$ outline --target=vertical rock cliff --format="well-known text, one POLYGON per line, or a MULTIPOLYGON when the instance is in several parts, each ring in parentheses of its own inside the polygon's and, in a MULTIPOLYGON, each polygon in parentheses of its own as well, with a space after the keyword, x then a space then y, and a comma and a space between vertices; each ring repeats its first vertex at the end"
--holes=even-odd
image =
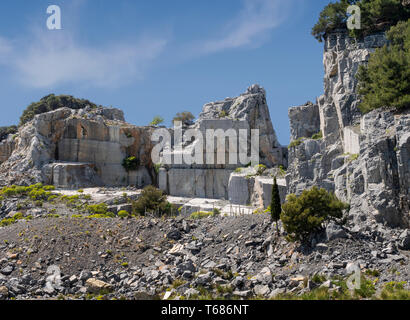
POLYGON ((360 65, 367 62, 371 53, 388 42, 382 33, 368 36, 359 41, 348 37, 345 32, 336 32, 327 36, 324 51, 324 94, 318 98, 316 103, 291 108, 289 112, 292 142, 289 148, 289 168, 287 176, 288 193, 299 193, 315 184, 336 193, 337 197, 351 204, 350 217, 352 221, 375 221, 393 226, 407 225, 409 218, 409 190, 410 186, 409 169, 410 154, 409 127, 409 113, 405 111, 400 113, 386 110, 377 110, 365 115, 358 110, 359 99, 356 93, 357 81, 355 77, 360 65))

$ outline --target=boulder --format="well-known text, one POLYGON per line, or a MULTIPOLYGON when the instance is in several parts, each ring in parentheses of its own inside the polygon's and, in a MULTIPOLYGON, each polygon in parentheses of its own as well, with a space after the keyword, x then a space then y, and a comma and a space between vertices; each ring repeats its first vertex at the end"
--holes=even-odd
POLYGON ((113 288, 112 285, 105 282, 97 279, 95 278, 89 278, 86 282, 86 287, 88 292, 93 293, 100 293, 103 291, 112 291, 113 288))
POLYGON ((406 230, 402 232, 400 236, 400 243, 399 245, 402 250, 410 250, 410 230, 406 230))
POLYGON ((338 239, 347 238, 347 234, 345 230, 343 228, 336 224, 332 222, 326 226, 326 236, 328 241, 335 240, 333 239, 338 239))

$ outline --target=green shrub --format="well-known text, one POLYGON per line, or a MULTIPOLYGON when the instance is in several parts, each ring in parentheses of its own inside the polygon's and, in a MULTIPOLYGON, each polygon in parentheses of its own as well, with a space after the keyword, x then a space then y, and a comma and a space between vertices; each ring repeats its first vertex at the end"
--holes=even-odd
POLYGON ((322 131, 319 131, 319 132, 313 135, 312 134, 312 139, 317 140, 319 140, 323 138, 323 136, 322 131))
POLYGON ((33 200, 46 200, 53 195, 49 190, 54 190, 54 186, 44 186, 40 183, 34 185, 28 186, 19 186, 13 185, 9 187, 4 187, 0 190, 0 194, 7 197, 29 197, 33 200))
POLYGON ((397 109, 404 109, 410 107, 410 19, 406 22, 401 22, 396 26, 391 28, 387 34, 390 44, 378 49, 370 55, 368 66, 361 66, 357 75, 357 79, 359 80, 358 89, 362 101, 359 107, 361 111, 365 113, 378 108, 387 107, 397 109))
POLYGON ((1 141, 7 138, 9 134, 14 134, 18 132, 17 126, 13 125, 13 126, 4 127, 0 127, 0 141, 1 141))
POLYGON ((72 109, 82 109, 88 106, 95 108, 97 105, 87 100, 81 99, 76 98, 68 95, 62 95, 56 96, 53 94, 44 97, 38 102, 33 103, 28 106, 23 112, 22 116, 20 118, 20 126, 32 120, 36 115, 55 110, 60 108, 65 107, 72 109))
POLYGON ((375 286, 373 281, 370 280, 365 278, 364 276, 361 276, 361 282, 360 289, 355 289, 354 292, 355 295, 360 298, 371 298, 376 292, 375 286))
POLYGON ((157 163, 159 164, 154 164, 154 170, 157 175, 159 174, 159 171, 161 167, 161 163, 157 163))
POLYGON ((36 200, 35 202, 35 206, 38 207, 42 207, 43 205, 43 201, 41 200, 36 200))
POLYGON ((354 161, 358 159, 360 155, 358 154, 351 154, 347 160, 349 162, 350 162, 354 161))
POLYGON ((214 214, 213 212, 209 212, 199 211, 197 212, 193 212, 190 216, 191 219, 201 219, 210 217, 214 216, 214 214))
POLYGON ((220 215, 221 213, 219 209, 218 208, 214 208, 212 212, 214 216, 215 215, 220 215))
POLYGON ((255 167, 257 175, 262 175, 265 171, 268 168, 265 165, 261 164, 260 164, 255 167))
POLYGON ((110 218, 114 218, 116 217, 114 213, 110 212, 107 212, 103 214, 99 213, 101 214, 94 214, 87 216, 86 217, 86 218, 93 219, 97 219, 110 218))
POLYGON ((158 213, 161 215, 169 215, 173 209, 173 207, 167 200, 167 196, 162 190, 158 189, 153 186, 148 186, 143 189, 140 198, 136 201, 132 202, 134 212, 140 215, 145 215, 146 212, 153 213, 158 213))
POLYGON ((14 217, 4 219, 0 221, 0 227, 4 227, 16 223, 20 220, 31 220, 32 218, 32 216, 31 215, 27 216, 25 216, 20 212, 17 213, 12 216, 14 217))
POLYGON ((108 210, 108 208, 106 204, 104 203, 99 203, 101 204, 86 205, 86 210, 91 214, 106 214, 108 210))
POLYGON ((410 300, 410 291, 405 289, 404 286, 407 282, 396 282, 392 281, 394 282, 388 282, 384 287, 380 295, 381 299, 386 300, 410 300))
POLYGON ((138 159, 134 156, 131 156, 124 159, 122 165, 125 169, 127 172, 137 170, 139 166, 140 163, 138 159))
POLYGON ((228 114, 225 110, 221 110, 219 114, 219 118, 224 118, 228 116, 228 114))
POLYGON ((127 218, 129 217, 129 213, 127 211, 123 210, 122 210, 118 212, 118 217, 123 218, 127 218))
POLYGON ((85 200, 91 200, 91 195, 87 194, 84 195, 83 194, 81 198, 85 200))
POLYGON ((52 195, 48 197, 47 201, 50 202, 51 202, 58 198, 58 196, 56 195, 52 195))
POLYGON ((341 219, 343 215, 343 210, 347 209, 347 205, 337 199, 335 195, 326 191, 327 190, 314 187, 312 189, 303 191, 299 197, 293 194, 288 195, 286 203, 282 205, 282 212, 281 217, 285 230, 288 234, 287 238, 290 241, 300 241, 305 242, 311 234, 321 231, 324 227, 324 223, 330 220, 334 220, 341 219))
POLYGON ((176 114, 176 115, 173 119, 173 123, 177 121, 179 121, 183 123, 184 124, 189 122, 195 119, 195 117, 192 113, 188 111, 183 111, 185 112, 180 112, 176 114))
POLYGON ((282 165, 280 165, 279 168, 280 174, 283 176, 285 176, 287 172, 284 166, 282 165))
POLYGON ((288 149, 298 146, 302 143, 305 138, 304 137, 300 137, 302 138, 299 138, 295 140, 294 140, 289 144, 288 149))
POLYGON ((59 214, 49 214, 45 217, 50 218, 59 218, 60 217, 59 214))
POLYGON ((410 5, 403 5, 403 0, 341 0, 330 3, 321 11, 318 21, 312 29, 312 35, 320 42, 330 33, 338 29, 342 29, 347 30, 347 19, 348 21, 347 9, 349 5, 354 4, 358 5, 361 10, 361 30, 349 30, 350 36, 358 38, 377 32, 384 31, 401 21, 407 20, 410 16, 410 5))
POLYGON ((155 116, 151 122, 150 125, 153 126, 157 126, 163 123, 164 121, 164 119, 163 118, 159 116, 155 116))

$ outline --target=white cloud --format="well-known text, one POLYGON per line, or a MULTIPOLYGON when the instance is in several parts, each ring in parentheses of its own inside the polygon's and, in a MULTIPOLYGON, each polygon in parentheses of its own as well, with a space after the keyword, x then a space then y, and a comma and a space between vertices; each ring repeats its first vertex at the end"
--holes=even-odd
POLYGON ((282 23, 285 18, 287 10, 292 0, 244 0, 243 7, 237 16, 227 23, 224 31, 221 32, 221 35, 213 39, 206 40, 196 47, 197 51, 203 54, 212 53, 229 49, 237 48, 249 45, 255 46, 262 42, 269 32, 282 23))
POLYGON ((144 72, 151 62, 161 54, 167 43, 167 39, 159 38, 143 38, 134 44, 125 43, 113 44, 100 47, 82 46, 75 42, 70 35, 58 31, 50 37, 50 33, 38 33, 30 40, 30 44, 23 44, 13 47, 7 46, 7 42, 3 46, 0 38, 0 62, 10 68, 18 81, 29 87, 44 88, 70 83, 99 87, 116 86, 135 78, 142 79, 144 72), (1 60, 1 52, 4 51, 3 58, 1 60))

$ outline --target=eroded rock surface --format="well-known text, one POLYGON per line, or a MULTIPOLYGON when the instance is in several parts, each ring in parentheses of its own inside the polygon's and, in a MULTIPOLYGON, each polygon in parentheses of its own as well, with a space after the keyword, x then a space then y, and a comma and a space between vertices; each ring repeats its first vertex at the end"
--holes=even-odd
POLYGON ((351 205, 350 218, 356 224, 363 225, 365 221, 372 220, 392 226, 408 226, 409 218, 409 192, 410 188, 409 167, 409 111, 398 113, 384 110, 376 110, 363 116, 358 109, 359 100, 356 91, 357 81, 355 77, 360 65, 367 62, 375 48, 382 46, 387 42, 383 34, 371 35, 356 43, 344 33, 335 33, 328 36, 325 44, 324 61, 325 74, 324 81, 325 94, 318 98, 317 105, 311 104, 290 109, 289 113, 293 143, 289 150, 289 168, 287 176, 288 192, 298 194, 314 185, 325 188, 336 193, 337 196, 351 205), (322 137, 311 138, 310 134, 318 127, 319 120, 322 137))
MULTIPOLYGON (((103 108, 99 107, 76 110, 64 108, 38 115, 30 122, 23 126, 14 137, 14 150, 0 168, 0 180, 2 184, 28 184, 40 182, 54 184, 58 187, 71 188, 105 185, 109 186, 136 185, 141 187, 151 183, 153 179, 153 173, 150 152, 152 148, 151 135, 153 128, 149 127, 145 128, 136 127, 125 122, 122 111, 114 108, 103 108), (140 165, 139 170, 128 173, 122 165, 123 159, 130 156, 136 156, 140 165)), ((9 143, 7 148, 11 148, 9 143)))

